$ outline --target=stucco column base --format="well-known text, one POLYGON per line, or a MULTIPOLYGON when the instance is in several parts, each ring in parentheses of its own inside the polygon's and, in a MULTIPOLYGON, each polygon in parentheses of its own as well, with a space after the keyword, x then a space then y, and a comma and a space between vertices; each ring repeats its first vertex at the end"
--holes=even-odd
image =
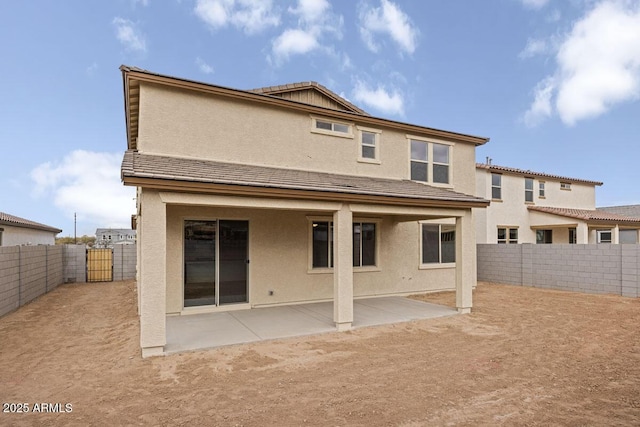
POLYGON ((347 331, 352 329, 352 322, 338 323, 336 321, 336 329, 341 332, 343 331, 347 331))
POLYGON ((469 307, 458 307, 457 310, 459 314, 470 314, 471 312, 471 308, 469 307))
POLYGON ((157 356, 163 356, 165 355, 163 346, 158 346, 156 347, 148 347, 142 348, 142 358, 145 358, 157 356))

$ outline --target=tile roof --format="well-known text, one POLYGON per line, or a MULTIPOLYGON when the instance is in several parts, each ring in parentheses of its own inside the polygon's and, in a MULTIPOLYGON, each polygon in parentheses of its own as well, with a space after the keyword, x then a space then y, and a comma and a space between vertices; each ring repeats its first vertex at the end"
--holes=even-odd
POLYGON ((350 102, 324 86, 314 81, 309 81, 307 82, 300 82, 259 88, 248 90, 251 92, 268 95, 294 91, 304 89, 314 88, 347 107, 354 112, 361 114, 368 115, 365 111, 350 102))
POLYGON ((124 182, 128 178, 145 178, 202 183, 218 184, 259 188, 269 188, 340 194, 361 195, 431 201, 453 202, 463 205, 486 206, 490 202, 481 198, 408 180, 401 180, 347 175, 239 164, 234 164, 212 161, 144 154, 129 149, 125 154, 122 165, 122 175, 124 182))
POLYGON ((537 206, 528 206, 528 210, 552 214, 587 221, 614 223, 640 223, 640 217, 631 217, 600 210, 589 210, 564 208, 537 206))
POLYGON ((495 165, 488 165, 484 163, 476 163, 476 169, 483 169, 492 171, 508 173, 525 176, 531 176, 542 177, 570 183, 583 183, 598 186, 604 185, 602 182, 583 179, 578 178, 574 178, 539 172, 495 165))
POLYGON ((15 216, 2 212, 0 212, 0 224, 4 224, 10 226, 34 229, 59 233, 63 230, 53 227, 39 223, 15 216))
POLYGON ((596 209, 599 210, 617 214, 626 216, 635 217, 640 217, 640 204, 636 205, 613 206, 605 207, 600 207, 596 209))

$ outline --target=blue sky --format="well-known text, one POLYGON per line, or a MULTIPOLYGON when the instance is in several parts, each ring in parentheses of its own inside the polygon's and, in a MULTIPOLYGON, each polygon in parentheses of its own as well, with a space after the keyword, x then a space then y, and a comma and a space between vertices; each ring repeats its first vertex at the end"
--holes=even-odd
POLYGON ((376 116, 491 138, 490 142, 476 151, 478 162, 490 156, 495 164, 605 182, 597 191, 597 206, 640 203, 640 50, 640 0, 450 0, 446 1, 370 0, 353 1, 335 0, 181 0, 43 1, 0 2, 0 57, 0 100, 2 153, 0 211, 61 228, 61 236, 73 235, 73 212, 78 214, 78 234, 94 234, 96 227, 127 226, 134 209, 134 190, 120 185, 119 166, 126 144, 121 64, 141 67, 155 72, 241 89, 312 80, 320 83, 376 116))

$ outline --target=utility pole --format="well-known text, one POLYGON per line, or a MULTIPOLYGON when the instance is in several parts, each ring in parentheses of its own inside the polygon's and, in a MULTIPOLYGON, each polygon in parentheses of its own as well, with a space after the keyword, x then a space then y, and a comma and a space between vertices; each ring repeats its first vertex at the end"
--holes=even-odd
POLYGON ((76 212, 74 212, 74 244, 77 244, 77 229, 76 224, 77 226, 76 216, 76 212))

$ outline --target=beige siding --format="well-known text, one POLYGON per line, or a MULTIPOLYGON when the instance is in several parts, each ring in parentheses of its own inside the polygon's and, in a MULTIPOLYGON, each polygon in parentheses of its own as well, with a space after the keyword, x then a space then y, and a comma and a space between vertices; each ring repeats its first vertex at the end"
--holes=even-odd
MULTIPOLYGON (((403 179, 409 179, 409 145, 406 133, 388 128, 380 128, 380 164, 358 162, 359 142, 356 127, 359 123, 354 121, 354 136, 349 138, 328 135, 311 132, 312 120, 310 114, 277 108, 268 108, 254 104, 146 84, 142 84, 140 104, 140 136, 138 140, 139 150, 144 153, 174 156, 182 156, 221 161, 344 174, 403 179)), ((475 146, 467 143, 455 143, 452 149, 452 190, 474 195, 475 187, 475 146)))

